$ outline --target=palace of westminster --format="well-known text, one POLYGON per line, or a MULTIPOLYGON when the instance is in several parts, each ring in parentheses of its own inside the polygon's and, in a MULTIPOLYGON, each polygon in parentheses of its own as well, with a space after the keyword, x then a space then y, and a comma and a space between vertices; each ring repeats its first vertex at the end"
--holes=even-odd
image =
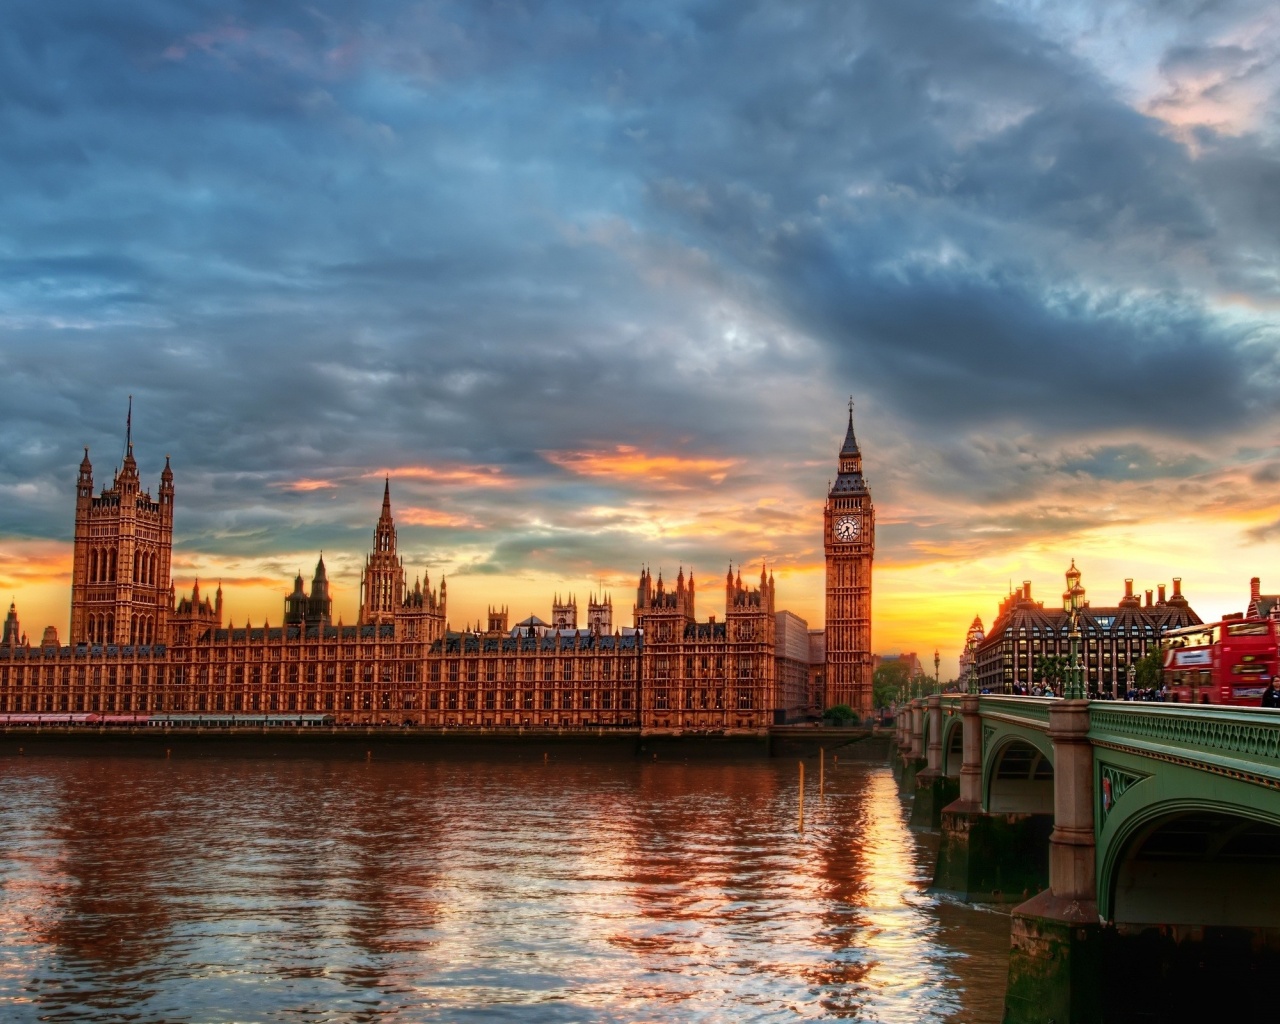
POLYGON ((670 581, 640 572, 630 627, 616 623, 610 598, 591 599, 580 627, 576 600, 556 598, 548 624, 536 618, 510 624, 506 608, 491 608, 485 629, 449 630, 445 582, 408 584, 397 541, 388 479, 361 581, 357 624, 335 626, 323 557, 307 590, 300 574, 285 601, 281 625, 235 627, 224 616, 222 594, 202 596, 198 584, 176 601, 171 575, 175 480, 167 457, 156 498, 142 489, 129 432, 124 459, 110 486, 95 494, 88 448, 76 480, 70 635, 65 646, 50 626, 36 645, 23 636, 12 604, 0 640, 0 713, 317 713, 344 724, 444 727, 621 727, 681 730, 759 729, 845 703, 866 715, 871 711, 871 577, 876 517, 854 432, 851 402, 847 429, 823 513, 826 572, 826 630, 809 630, 802 618, 776 608, 774 579, 764 569, 754 585, 731 571, 724 579, 725 616, 697 620, 693 572, 670 581))

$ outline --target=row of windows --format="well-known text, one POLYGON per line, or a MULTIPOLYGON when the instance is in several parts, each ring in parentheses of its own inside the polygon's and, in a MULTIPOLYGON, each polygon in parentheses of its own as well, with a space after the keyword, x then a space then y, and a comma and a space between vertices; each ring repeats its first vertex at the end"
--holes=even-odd
POLYGON ((586 690, 579 693, 567 690, 559 691, 486 691, 482 693, 471 691, 446 690, 429 692, 426 706, 431 710, 572 710, 631 710, 633 705, 633 694, 629 689, 616 693, 606 690, 595 693, 586 690))
MULTIPOLYGON (((1123 637, 1127 635, 1136 637, 1143 636, 1154 636, 1157 631, 1152 625, 1145 625, 1140 629, 1135 626, 1130 626, 1126 634, 1125 627, 1098 630, 1090 626, 1082 626, 1080 634, 1088 636, 1108 636, 1123 637)), ((1069 626, 1065 625, 1056 630, 1051 627, 1034 627, 1029 631, 1024 627, 1017 629, 1017 636, 1022 637, 1026 636, 1052 638, 1059 636, 1065 637, 1069 635, 1069 626)), ((1003 636, 1008 637, 1015 635, 1011 626, 1004 629, 1003 636)), ((1160 625, 1158 632, 1165 633, 1166 626, 1160 625)))
POLYGON ((370 658, 374 659, 402 657, 418 659, 422 657, 422 647, 412 644, 400 645, 399 652, 394 644, 370 644, 337 646, 316 644, 285 646, 277 642, 269 644, 264 641, 252 640, 250 646, 240 641, 225 646, 217 644, 195 648, 176 648, 173 653, 175 660, 192 660, 192 654, 200 662, 221 661, 261 662, 269 661, 342 661, 370 658))
POLYGON ((432 661, 428 667, 428 678, 432 681, 458 682, 464 679, 469 682, 502 680, 532 682, 538 679, 547 682, 558 680, 592 682, 597 676, 602 681, 620 680, 631 681, 635 674, 635 657, 614 659, 522 659, 448 660, 442 669, 440 661, 432 661))
MULTIPOLYGON (((43 674, 44 685, 52 687, 59 678, 63 687, 70 686, 73 680, 81 687, 91 680, 97 686, 105 679, 112 686, 122 679, 126 685, 135 679, 144 687, 153 676, 152 666, 145 664, 120 666, 84 665, 75 666, 74 674, 71 666, 56 667, 52 665, 40 666, 0 666, 0 690, 12 684, 19 687, 26 683, 30 685, 38 685, 43 674)), ((156 665, 154 675, 156 683, 162 683, 165 676, 163 667, 156 665)))
POLYGON ((224 686, 229 682, 235 686, 277 686, 283 683, 294 686, 300 683, 350 684, 358 682, 417 682, 418 671, 416 662, 383 662, 323 664, 253 666, 175 666, 174 671, 175 683, 192 682, 199 687, 207 687, 211 680, 216 686, 224 686))
POLYGON ((341 694, 327 693, 246 694, 204 693, 190 694, 79 693, 12 695, 0 693, 0 712, 138 712, 161 711, 338 711, 414 709, 418 706, 417 696, 411 693, 397 694, 385 691, 341 694))
MULTIPOLYGON (((726 697, 725 691, 685 690, 684 709, 689 710, 705 709, 707 710, 724 709, 726 697)), ((756 693, 754 688, 743 687, 731 691, 727 699, 735 704, 737 710, 753 710, 756 704, 756 693)), ((652 705, 655 710, 670 710, 679 708, 680 702, 678 694, 674 697, 666 687, 653 690, 652 705)))

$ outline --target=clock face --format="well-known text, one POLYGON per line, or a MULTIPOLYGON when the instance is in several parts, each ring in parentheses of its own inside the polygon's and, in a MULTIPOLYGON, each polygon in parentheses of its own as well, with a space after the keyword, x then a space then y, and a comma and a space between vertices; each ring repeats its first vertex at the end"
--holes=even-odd
POLYGON ((846 542, 855 540, 861 533, 861 518, 857 516, 845 515, 838 519, 834 528, 834 532, 837 539, 846 542))

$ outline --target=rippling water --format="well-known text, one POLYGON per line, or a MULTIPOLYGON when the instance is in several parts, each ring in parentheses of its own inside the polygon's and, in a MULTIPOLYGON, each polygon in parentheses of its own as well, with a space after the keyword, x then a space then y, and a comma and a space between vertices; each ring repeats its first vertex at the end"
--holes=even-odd
POLYGON ((460 759, 365 761, 348 757, 82 756, 30 753, 0 760, 0 1020, 124 1022, 787 1021, 829 1017, 887 1021, 999 1021, 1007 966, 1008 917, 927 897, 934 843, 908 829, 896 782, 884 766, 828 761, 825 794, 818 798, 815 761, 809 761, 805 832, 796 833, 796 760, 689 763, 615 761, 508 763, 460 759))

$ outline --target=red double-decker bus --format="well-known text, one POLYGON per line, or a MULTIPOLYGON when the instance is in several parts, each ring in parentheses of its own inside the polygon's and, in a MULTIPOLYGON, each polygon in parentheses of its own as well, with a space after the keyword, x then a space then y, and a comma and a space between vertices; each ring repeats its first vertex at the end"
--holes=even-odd
POLYGON ((1172 699, 1183 702, 1259 706, 1266 686, 1277 678, 1277 641, 1276 622, 1268 619, 1245 619, 1241 618, 1181 628, 1164 634, 1163 679, 1172 699))

